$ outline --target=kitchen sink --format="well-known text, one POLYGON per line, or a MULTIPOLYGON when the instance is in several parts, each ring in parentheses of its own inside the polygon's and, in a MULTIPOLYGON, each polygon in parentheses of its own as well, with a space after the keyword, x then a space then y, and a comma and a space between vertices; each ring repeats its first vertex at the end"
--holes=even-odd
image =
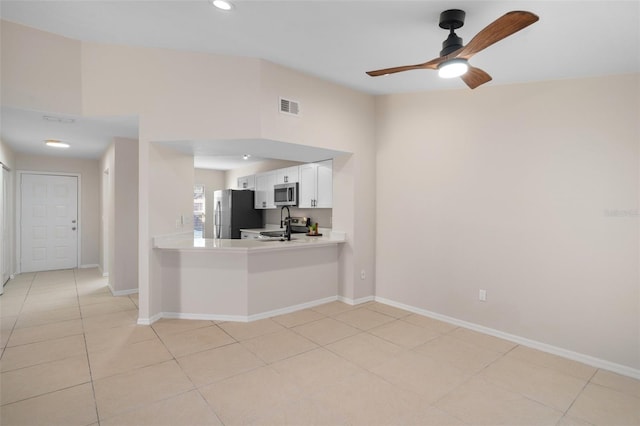
POLYGON ((278 238, 283 237, 284 233, 284 231, 264 231, 260 232, 261 237, 262 236, 269 237, 274 237, 278 238))

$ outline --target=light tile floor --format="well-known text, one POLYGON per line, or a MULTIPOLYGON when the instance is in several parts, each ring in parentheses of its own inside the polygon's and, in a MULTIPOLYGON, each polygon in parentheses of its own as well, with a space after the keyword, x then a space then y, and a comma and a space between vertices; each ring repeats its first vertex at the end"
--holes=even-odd
POLYGON ((162 320, 150 327, 137 325, 137 296, 112 297, 103 278, 94 269, 23 274, 8 283, 0 300, 1 400, 0 421, 2 425, 303 425, 640 425, 640 381, 625 377, 378 303, 369 303, 354 307, 338 302, 251 323, 220 323, 212 321, 162 320))

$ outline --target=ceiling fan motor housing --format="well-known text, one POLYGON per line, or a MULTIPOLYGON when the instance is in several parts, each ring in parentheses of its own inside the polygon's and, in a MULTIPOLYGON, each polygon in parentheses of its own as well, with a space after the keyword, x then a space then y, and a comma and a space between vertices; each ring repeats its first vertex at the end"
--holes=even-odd
POLYGON ((444 29, 450 30, 450 33, 448 37, 442 44, 442 49, 439 56, 445 56, 463 47, 463 40, 455 34, 454 30, 464 26, 465 12, 458 9, 445 10, 440 15, 439 26, 444 29))

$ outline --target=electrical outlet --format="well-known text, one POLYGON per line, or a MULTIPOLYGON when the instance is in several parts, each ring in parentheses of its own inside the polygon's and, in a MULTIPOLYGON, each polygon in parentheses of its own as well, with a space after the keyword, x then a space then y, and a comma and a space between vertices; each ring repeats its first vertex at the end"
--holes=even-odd
POLYGON ((486 290, 482 289, 480 289, 479 292, 479 300, 484 302, 486 299, 487 294, 486 290))
POLYGON ((360 273, 361 280, 365 280, 366 275, 365 274, 365 270, 363 270, 365 269, 361 270, 361 275, 360 273))

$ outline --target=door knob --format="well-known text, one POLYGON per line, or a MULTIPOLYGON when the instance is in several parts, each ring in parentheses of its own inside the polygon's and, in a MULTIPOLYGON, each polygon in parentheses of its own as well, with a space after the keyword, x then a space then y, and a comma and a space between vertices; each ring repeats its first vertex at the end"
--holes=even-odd
POLYGON ((75 231, 76 229, 76 227, 72 227, 72 230, 75 231))
POLYGON ((75 225, 76 221, 77 220, 72 220, 72 224, 73 222, 75 225))

